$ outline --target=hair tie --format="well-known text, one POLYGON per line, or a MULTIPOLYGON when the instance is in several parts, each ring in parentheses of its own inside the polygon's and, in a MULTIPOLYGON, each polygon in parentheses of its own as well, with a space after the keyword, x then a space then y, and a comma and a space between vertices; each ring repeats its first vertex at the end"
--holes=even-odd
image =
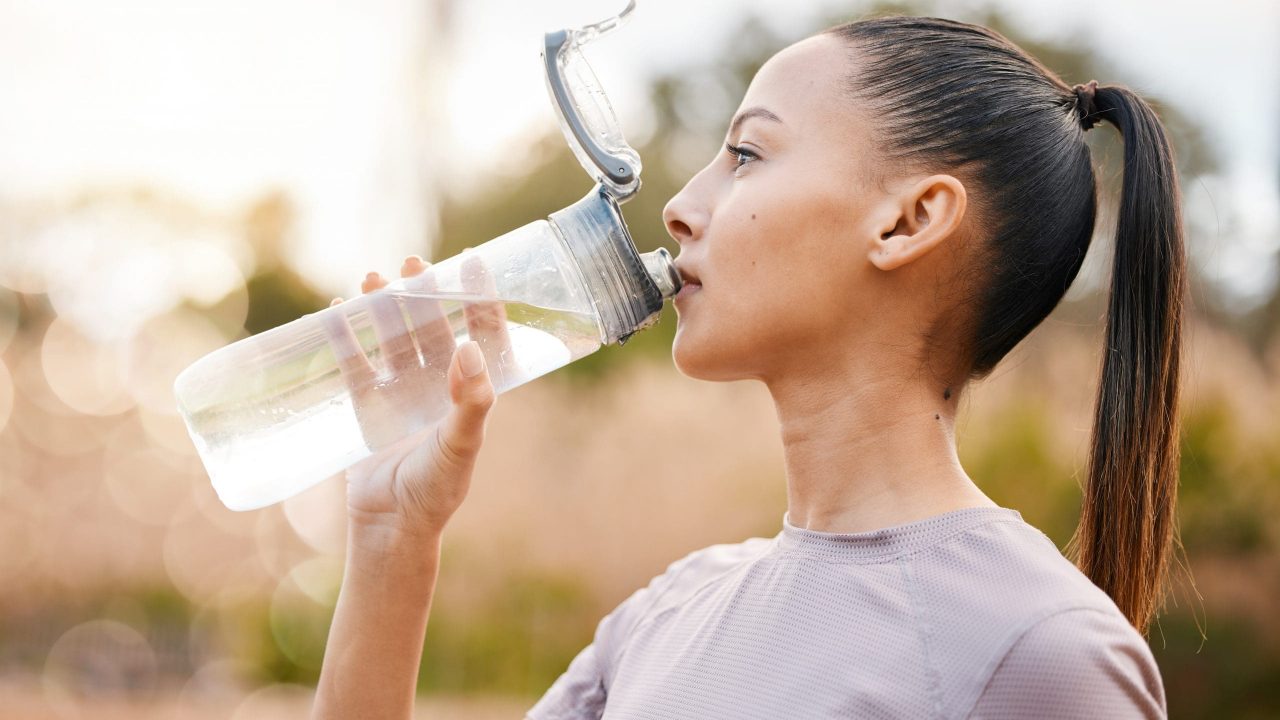
POLYGON ((1076 98, 1075 106, 1082 128, 1087 131, 1099 121, 1098 110, 1095 104, 1095 96, 1097 88, 1097 80, 1092 80, 1086 84, 1077 84, 1073 88, 1076 98))

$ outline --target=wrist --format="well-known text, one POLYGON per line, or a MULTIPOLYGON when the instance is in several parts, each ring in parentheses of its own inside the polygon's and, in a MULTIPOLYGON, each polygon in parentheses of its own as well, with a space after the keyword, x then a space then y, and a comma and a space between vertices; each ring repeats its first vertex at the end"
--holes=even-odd
POLYGON ((394 525, 354 522, 348 524, 347 559, 347 575, 362 577, 394 578, 399 581, 415 577, 434 577, 438 565, 442 541, 442 530, 436 530, 419 528, 408 530, 394 525))
POLYGON ((359 544, 375 550, 413 545, 425 546, 434 544, 438 545, 444 530, 445 519, 409 517, 404 512, 372 512, 348 508, 348 544, 359 544))

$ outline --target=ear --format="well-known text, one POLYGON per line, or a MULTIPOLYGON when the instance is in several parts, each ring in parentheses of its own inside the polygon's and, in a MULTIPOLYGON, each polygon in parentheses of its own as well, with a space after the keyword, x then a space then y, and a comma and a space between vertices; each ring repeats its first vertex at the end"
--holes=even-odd
POLYGON ((930 176, 904 186, 900 192, 888 198, 881 217, 874 226, 877 234, 870 246, 869 260, 882 270, 889 271, 914 261, 958 232, 966 209, 967 195, 963 184, 951 175, 940 174, 930 176))

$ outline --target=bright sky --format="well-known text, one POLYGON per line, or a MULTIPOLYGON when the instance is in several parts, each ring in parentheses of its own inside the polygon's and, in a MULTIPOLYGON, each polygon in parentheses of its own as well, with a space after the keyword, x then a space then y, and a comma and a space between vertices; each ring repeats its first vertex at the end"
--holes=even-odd
MULTIPOLYGON (((325 291, 349 295, 367 268, 394 272, 404 254, 422 249, 419 238, 430 227, 432 182, 472 186, 494 164, 508 163, 521 142, 555 127, 537 56, 543 31, 589 22, 625 3, 596 0, 464 0, 446 33, 424 2, 372 0, 363 3, 166 1, 0 0, 0 201, 25 202, 64 197, 83 188, 143 184, 174 190, 205 206, 230 212, 271 188, 284 188, 299 202, 300 224, 292 251, 296 264, 325 291)), ((1186 190, 1191 205, 1239 216, 1239 227, 1224 227, 1211 263, 1242 288, 1261 288, 1269 281, 1267 256, 1280 245, 1280 130, 1280 6, 1270 0, 1238 0, 1213 4, 1143 0, 1078 2, 998 1, 1031 34, 1055 35, 1076 30, 1128 71, 1119 81, 1201 118, 1226 159, 1224 176, 1186 190)), ((633 138, 644 134, 643 83, 658 72, 709 59, 745 13, 755 10, 773 21, 782 36, 795 36, 836 3, 825 0, 794 0, 785 6, 760 0, 642 0, 629 25, 592 48, 590 59, 633 138)), ((936 13, 955 13, 975 3, 939 3, 936 13)))

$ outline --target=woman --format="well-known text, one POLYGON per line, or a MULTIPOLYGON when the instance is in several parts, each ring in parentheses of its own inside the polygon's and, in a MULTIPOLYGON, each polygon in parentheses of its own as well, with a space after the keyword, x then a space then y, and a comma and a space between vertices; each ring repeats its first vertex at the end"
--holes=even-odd
MULTIPOLYGON (((759 70, 730 126, 725 148, 665 206, 664 223, 681 248, 676 264, 692 288, 680 296, 673 358, 681 373, 706 380, 756 379, 766 384, 775 402, 784 443, 788 506, 779 535, 706 548, 677 561, 601 620, 594 638, 530 712, 530 718, 1164 717, 1162 678, 1142 635, 1160 602, 1173 530, 1177 464, 1179 359, 1185 259, 1177 180, 1166 135, 1150 106, 1122 86, 1070 86, 1001 36, 986 28, 941 19, 893 17, 837 26, 782 50, 759 70), (1083 132, 1105 120, 1123 133, 1125 163, 1104 358, 1081 521, 1075 539, 1078 568, 1013 509, 999 507, 984 495, 958 462, 953 422, 968 381, 982 378, 1055 307, 1078 272, 1095 228, 1095 180, 1083 132)), ((475 343, 467 343, 449 368, 453 408, 432 441, 407 449, 353 482, 348 563, 317 696, 317 716, 409 717, 444 525, 465 494, 494 394, 475 343)), ((420 273, 424 265, 411 257, 402 273, 420 273)), ((365 292, 386 282, 371 273, 365 292)))

